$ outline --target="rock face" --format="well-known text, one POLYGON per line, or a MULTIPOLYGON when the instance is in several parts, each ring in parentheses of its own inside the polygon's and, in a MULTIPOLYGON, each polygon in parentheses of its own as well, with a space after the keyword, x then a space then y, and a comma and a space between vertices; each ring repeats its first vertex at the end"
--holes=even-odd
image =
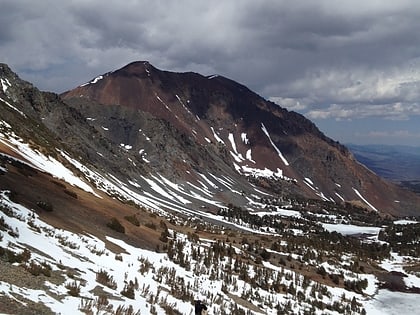
MULTIPOLYGON (((160 193, 149 180, 164 177, 172 182, 166 186, 175 189, 173 184, 191 187, 215 201, 216 205, 231 203, 243 206, 250 202, 256 188, 282 196, 290 196, 338 202, 355 202, 370 209, 393 215, 415 215, 420 213, 420 198, 380 178, 355 160, 347 148, 323 135, 313 123, 301 115, 284 109, 254 93, 244 86, 221 76, 206 77, 196 73, 176 73, 158 70, 147 62, 134 62, 116 71, 107 73, 59 96, 52 93, 40 92, 29 83, 22 81, 5 65, 0 65, 2 117, 24 136, 52 155, 59 148, 71 154, 74 158, 98 172, 120 180, 121 184, 143 193, 153 194, 160 193)), ((188 206, 192 210, 200 205, 200 198, 195 198, 188 206)), ((186 205, 188 201, 178 198, 180 204, 186 205)))
MULTIPOLYGON (((313 123, 301 115, 284 109, 271 102, 265 100, 242 85, 221 76, 206 77, 195 73, 175 73, 158 70, 147 62, 134 62, 116 71, 105 74, 62 95, 63 99, 85 113, 91 110, 102 114, 112 112, 111 116, 103 116, 105 120, 100 123, 110 128, 101 135, 137 148, 148 145, 142 139, 140 130, 146 130, 152 120, 155 124, 147 135, 155 137, 151 142, 156 150, 148 147, 144 150, 156 164, 159 172, 170 173, 180 177, 188 177, 194 168, 203 172, 226 172, 232 177, 232 172, 246 175, 259 174, 259 182, 266 174, 282 182, 280 190, 303 195, 308 198, 320 198, 337 202, 358 200, 370 208, 393 214, 418 212, 418 198, 383 180, 357 162, 346 148, 322 134, 313 123), (126 113, 124 120, 111 125, 114 117, 126 113)), ((268 181, 266 187, 270 187, 272 183, 268 181)))

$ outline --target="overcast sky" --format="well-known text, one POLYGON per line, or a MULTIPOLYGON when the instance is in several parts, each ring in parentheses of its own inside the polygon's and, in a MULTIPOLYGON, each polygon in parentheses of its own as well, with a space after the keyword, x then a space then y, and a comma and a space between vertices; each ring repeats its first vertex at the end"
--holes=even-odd
POLYGON ((319 128, 330 137, 343 143, 404 144, 420 146, 420 1, 390 0, 352 0, 262 1, 248 0, 214 1, 187 0, 167 1, 39 0, 0 0, 0 61, 9 64, 15 72, 42 90, 62 92, 81 84, 100 74, 117 69, 135 60, 146 60, 159 69, 175 71, 194 71, 205 75, 219 74, 240 82, 264 97, 272 100, 284 107, 301 113, 316 123, 319 128))

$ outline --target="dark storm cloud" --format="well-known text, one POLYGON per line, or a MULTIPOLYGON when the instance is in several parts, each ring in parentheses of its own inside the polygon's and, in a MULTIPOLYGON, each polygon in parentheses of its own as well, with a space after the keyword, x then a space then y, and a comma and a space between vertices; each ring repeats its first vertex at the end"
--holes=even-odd
POLYGON ((351 119, 356 117, 383 116, 388 119, 404 119, 410 115, 419 115, 420 49, 420 2, 414 1, 229 1, 214 3, 206 1, 84 1, 78 0, 65 2, 48 0, 38 2, 3 0, 0 15, 0 56, 25 77, 44 89, 62 91, 88 80, 94 76, 120 67, 134 60, 148 60, 158 68, 176 71, 196 71, 205 74, 218 73, 243 83, 259 93, 289 108, 298 110, 313 118, 351 119))

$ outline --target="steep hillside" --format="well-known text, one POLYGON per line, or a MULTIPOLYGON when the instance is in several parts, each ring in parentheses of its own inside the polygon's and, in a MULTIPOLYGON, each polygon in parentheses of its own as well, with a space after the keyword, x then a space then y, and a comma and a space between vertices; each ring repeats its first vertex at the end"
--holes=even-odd
POLYGON ((134 151, 149 155, 150 165, 160 173, 180 179, 196 178, 195 171, 209 172, 238 178, 237 174, 258 177, 257 181, 272 189, 280 186, 279 191, 332 201, 357 201, 381 212, 396 215, 416 214, 419 210, 419 198, 383 180, 355 161, 352 155, 345 147, 323 135, 314 124, 297 113, 291 112, 265 100, 242 85, 220 76, 205 77, 195 73, 173 73, 159 70, 146 62, 134 62, 121 69, 105 74, 62 95, 66 102, 91 119, 89 123, 103 137, 128 146, 134 151), (150 121, 163 125, 147 129, 150 121), (152 147, 145 140, 150 139, 153 134, 152 147), (267 177, 276 181, 274 185, 267 177))
POLYGON ((166 314, 192 314, 195 299, 203 299, 212 315, 236 314, 394 314, 397 306, 415 314, 420 288, 419 222, 414 217, 396 218, 390 215, 419 215, 418 197, 383 181, 355 160, 346 148, 327 138, 308 120, 266 101, 243 86, 225 78, 173 73, 157 70, 147 63, 138 62, 98 78, 63 95, 65 102, 57 94, 42 92, 21 79, 4 64, 0 68, 0 314, 111 314, 115 315, 166 314))

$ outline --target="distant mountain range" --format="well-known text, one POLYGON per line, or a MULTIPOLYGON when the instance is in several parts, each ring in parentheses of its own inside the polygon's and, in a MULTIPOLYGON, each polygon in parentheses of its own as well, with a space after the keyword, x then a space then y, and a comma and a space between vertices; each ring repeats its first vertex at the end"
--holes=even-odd
POLYGON ((398 145, 365 145, 347 144, 347 146, 353 153, 358 161, 364 164, 380 176, 402 185, 415 191, 420 192, 420 146, 418 147, 398 145))

